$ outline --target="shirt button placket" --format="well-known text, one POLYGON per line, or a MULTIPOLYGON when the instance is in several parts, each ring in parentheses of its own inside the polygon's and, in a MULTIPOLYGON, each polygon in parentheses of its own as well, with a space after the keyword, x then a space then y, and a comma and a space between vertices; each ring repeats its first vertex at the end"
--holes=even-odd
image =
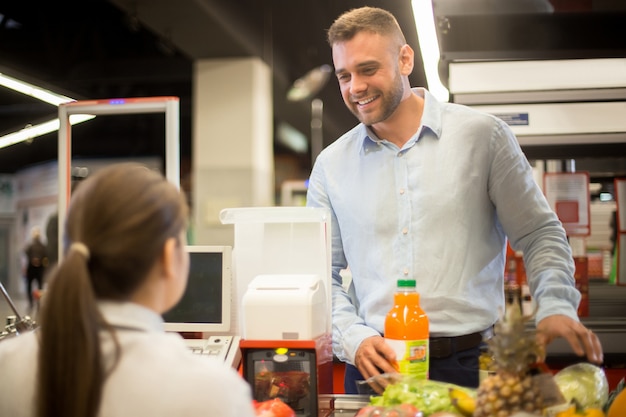
POLYGON ((399 218, 398 219, 400 224, 406 225, 400 229, 402 244, 402 251, 406 251, 406 253, 399 254, 399 261, 405 264, 401 271, 404 278, 409 277, 412 265, 411 265, 409 248, 411 247, 410 243, 406 241, 407 240, 410 226, 409 221, 410 201, 408 201, 407 174, 406 157, 405 152, 401 151, 396 154, 397 158, 396 172, 395 173, 397 182, 400 186, 398 190, 399 218))

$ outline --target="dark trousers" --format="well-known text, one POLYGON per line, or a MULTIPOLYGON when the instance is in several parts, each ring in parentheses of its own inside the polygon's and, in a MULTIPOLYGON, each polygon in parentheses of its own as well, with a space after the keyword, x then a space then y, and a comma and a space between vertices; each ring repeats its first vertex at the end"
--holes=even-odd
MULTIPOLYGON (((479 382, 478 365, 478 358, 480 354, 480 349, 478 345, 477 347, 457 352, 445 358, 429 358, 429 379, 439 381, 451 383, 462 386, 474 388, 478 387, 479 382)), ((368 394, 373 395, 375 391, 364 392, 362 386, 360 392, 357 388, 356 381, 363 381, 363 377, 356 367, 350 364, 346 364, 344 380, 344 389, 346 394, 368 394)))
POLYGON ((29 307, 32 309, 34 305, 33 292, 33 283, 36 282, 39 290, 43 289, 43 278, 45 270, 44 266, 35 266, 29 265, 27 269, 27 294, 29 303, 29 307))

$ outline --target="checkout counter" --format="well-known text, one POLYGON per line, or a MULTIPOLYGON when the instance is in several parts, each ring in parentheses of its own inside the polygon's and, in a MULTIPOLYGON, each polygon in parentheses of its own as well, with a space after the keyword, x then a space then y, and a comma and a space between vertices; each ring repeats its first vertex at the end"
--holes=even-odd
MULTIPOLYGON (((626 378, 626 286, 615 286, 600 280, 592 280, 589 285, 589 316, 581 319, 584 324, 598 335, 602 344, 605 354, 604 368, 609 382, 609 387, 612 391, 622 378, 626 378)), ((343 394, 343 364, 335 359, 334 368, 334 395, 320 395, 319 400, 320 417, 354 416, 362 406, 369 404, 369 397, 365 395, 351 395, 343 394)), ((555 372, 567 366, 580 362, 581 358, 575 355, 567 342, 563 339, 557 339, 548 346, 546 362, 550 369, 555 372)))

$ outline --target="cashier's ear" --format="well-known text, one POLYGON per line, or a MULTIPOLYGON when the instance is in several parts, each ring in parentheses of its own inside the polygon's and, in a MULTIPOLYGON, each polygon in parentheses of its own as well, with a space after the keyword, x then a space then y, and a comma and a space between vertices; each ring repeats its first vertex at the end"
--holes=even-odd
POLYGON ((176 272, 178 243, 175 238, 169 238, 165 243, 162 250, 161 261, 161 265, 163 278, 171 280, 176 278, 177 276, 176 272))

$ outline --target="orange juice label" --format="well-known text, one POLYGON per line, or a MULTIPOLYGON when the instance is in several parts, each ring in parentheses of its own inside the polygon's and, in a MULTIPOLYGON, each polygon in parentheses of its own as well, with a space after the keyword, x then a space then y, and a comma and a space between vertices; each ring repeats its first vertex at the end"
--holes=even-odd
POLYGON ((416 377, 422 379, 428 379, 429 361, 429 340, 399 340, 386 338, 386 343, 394 349, 397 359, 397 368, 400 373, 416 377))

